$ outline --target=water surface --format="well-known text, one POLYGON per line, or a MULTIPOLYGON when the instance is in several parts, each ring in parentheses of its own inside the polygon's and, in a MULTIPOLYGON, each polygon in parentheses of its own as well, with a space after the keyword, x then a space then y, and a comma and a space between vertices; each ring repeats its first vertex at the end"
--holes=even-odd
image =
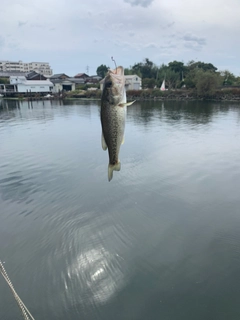
MULTIPOLYGON (((114 172, 113 180, 109 183, 107 177, 108 154, 101 149, 101 127, 99 117, 99 102, 91 101, 49 102, 24 102, 0 100, 0 256, 18 293, 36 319, 85 319, 90 320, 105 319, 164 319, 168 320, 239 319, 240 279, 240 196, 240 105, 231 103, 181 102, 137 102, 128 108, 125 136, 125 142, 120 151, 121 172, 114 172)), ((4 280, 0 276, 0 318, 6 320, 21 318, 21 314, 4 280)))

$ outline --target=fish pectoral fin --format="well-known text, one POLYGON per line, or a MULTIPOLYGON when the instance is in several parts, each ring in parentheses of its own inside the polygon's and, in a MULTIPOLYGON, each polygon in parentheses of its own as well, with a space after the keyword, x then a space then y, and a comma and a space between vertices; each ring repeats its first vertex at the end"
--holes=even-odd
POLYGON ((107 145, 103 134, 102 132, 101 141, 102 144, 102 148, 105 152, 107 149, 107 145))
POLYGON ((125 139, 124 135, 121 143, 122 144, 124 144, 125 139))
POLYGON ((122 103, 118 104, 119 107, 123 107, 132 105, 136 100, 134 100, 134 101, 126 103, 122 103))
POLYGON ((108 180, 111 181, 113 177, 113 171, 120 171, 121 167, 121 164, 119 160, 118 163, 114 165, 110 164, 108 166, 108 180))

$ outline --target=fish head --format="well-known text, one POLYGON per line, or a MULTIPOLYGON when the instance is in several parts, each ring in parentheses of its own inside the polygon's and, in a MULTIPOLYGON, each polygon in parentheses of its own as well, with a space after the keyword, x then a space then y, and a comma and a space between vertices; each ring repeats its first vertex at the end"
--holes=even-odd
POLYGON ((122 103, 125 97, 125 86, 124 71, 123 67, 119 66, 114 70, 109 70, 105 78, 103 90, 103 96, 108 100, 110 104, 115 105, 113 106, 120 104, 118 103, 122 103))

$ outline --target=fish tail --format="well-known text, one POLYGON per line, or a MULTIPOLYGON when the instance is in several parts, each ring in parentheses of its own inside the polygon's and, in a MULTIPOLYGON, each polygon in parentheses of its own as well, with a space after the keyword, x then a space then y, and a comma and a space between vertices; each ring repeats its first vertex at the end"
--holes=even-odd
POLYGON ((119 160, 118 163, 114 164, 115 165, 109 164, 108 167, 108 180, 111 181, 113 177, 113 171, 120 171, 121 167, 121 164, 119 160))

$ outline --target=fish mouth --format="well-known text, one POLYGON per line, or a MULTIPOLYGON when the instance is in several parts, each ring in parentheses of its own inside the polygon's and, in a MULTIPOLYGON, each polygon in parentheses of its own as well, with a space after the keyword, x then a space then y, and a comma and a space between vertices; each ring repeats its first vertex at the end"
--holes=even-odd
POLYGON ((124 68, 121 66, 120 66, 113 70, 111 69, 108 70, 108 74, 109 78, 114 80, 114 82, 116 82, 120 83, 124 81, 124 68))
POLYGON ((114 70, 110 69, 109 68, 109 73, 121 76, 124 76, 124 68, 121 66, 120 66, 115 69, 114 70))
POLYGON ((120 87, 124 86, 124 77, 118 74, 114 73, 114 70, 110 70, 108 74, 105 79, 105 86, 110 88, 116 86, 116 84, 119 88, 120 87))

